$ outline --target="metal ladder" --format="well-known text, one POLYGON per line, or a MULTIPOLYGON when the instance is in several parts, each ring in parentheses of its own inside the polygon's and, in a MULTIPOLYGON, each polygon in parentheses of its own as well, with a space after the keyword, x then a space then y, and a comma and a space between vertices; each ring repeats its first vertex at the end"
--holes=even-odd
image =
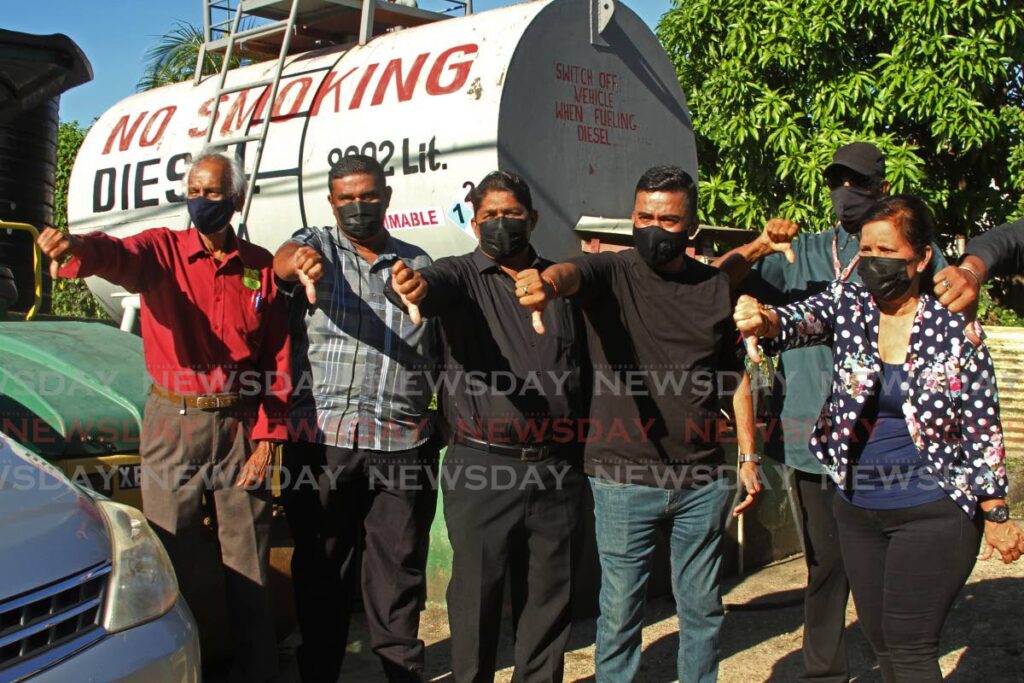
POLYGON ((238 229, 239 238, 247 239, 247 219, 253 199, 260 166, 286 59, 289 53, 291 38, 294 33, 300 0, 291 0, 288 18, 240 30, 244 18, 251 15, 246 9, 254 4, 251 0, 204 0, 204 43, 200 48, 194 78, 194 86, 202 81, 202 65, 207 52, 214 48, 225 47, 224 56, 215 91, 204 142, 208 145, 214 142, 214 132, 222 98, 226 95, 251 89, 270 87, 267 108, 257 133, 216 140, 217 145, 225 147, 253 142, 257 142, 253 168, 248 177, 245 196, 238 229), (226 86, 231 59, 238 45, 255 38, 283 31, 284 36, 272 77, 226 86), (230 19, 215 23, 213 17, 215 9, 233 15, 230 19), (213 36, 216 31, 225 34, 217 39, 213 36))

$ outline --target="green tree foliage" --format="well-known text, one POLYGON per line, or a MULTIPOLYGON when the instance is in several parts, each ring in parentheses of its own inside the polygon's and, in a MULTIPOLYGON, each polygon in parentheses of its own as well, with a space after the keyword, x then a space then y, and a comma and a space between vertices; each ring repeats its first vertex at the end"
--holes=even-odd
MULTIPOLYGON (((58 129, 57 166, 54 200, 54 227, 64 231, 68 230, 67 211, 68 189, 72 168, 79 149, 88 131, 75 122, 62 122, 58 129)), ((52 284, 52 311, 55 315, 95 318, 106 318, 106 314, 99 302, 88 289, 83 280, 75 280, 59 279, 52 284)))
POLYGON ((943 234, 972 234, 1024 210, 1024 4, 1016 0, 676 0, 659 24, 658 35, 673 60, 692 113, 701 169, 702 221, 739 227, 758 227, 773 214, 795 219, 807 230, 823 230, 833 223, 821 172, 838 145, 855 140, 872 141, 885 151, 893 190, 918 193, 933 205, 943 234))
MULTIPOLYGON (((144 72, 136 87, 139 92, 193 79, 200 49, 204 41, 203 30, 186 22, 179 22, 146 52, 144 72)), ((224 55, 220 53, 207 52, 204 56, 202 74, 219 73, 222 67, 224 55)), ((236 54, 231 58, 231 69, 240 66, 245 61, 236 54)))

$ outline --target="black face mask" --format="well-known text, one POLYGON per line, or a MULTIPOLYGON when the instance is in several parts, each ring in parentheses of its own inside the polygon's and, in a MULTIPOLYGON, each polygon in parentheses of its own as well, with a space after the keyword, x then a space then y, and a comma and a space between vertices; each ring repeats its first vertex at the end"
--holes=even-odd
POLYGON ((860 232, 865 220, 877 202, 876 193, 872 190, 854 187, 843 186, 831 190, 830 195, 833 209, 844 230, 852 234, 860 232))
POLYGON ((519 254, 529 247, 530 224, 528 220, 503 216, 493 219, 477 223, 480 237, 480 246, 486 255, 499 262, 519 254))
POLYGON ((857 272, 866 287, 874 298, 881 301, 890 301, 898 299, 906 293, 912 284, 912 280, 907 274, 908 260, 888 257, 868 256, 861 256, 857 268, 857 272))
POLYGON ((642 260, 651 267, 656 269, 670 262, 685 252, 689 239, 687 231, 677 232, 671 232, 656 225, 641 227, 633 225, 633 239, 634 245, 642 260))
POLYGON ((367 202, 355 201, 335 208, 339 226, 346 235, 358 241, 364 241, 376 235, 383 228, 383 215, 384 205, 379 202, 367 202))
POLYGON ((200 196, 186 199, 186 206, 193 224, 203 235, 212 235, 224 229, 229 223, 236 209, 232 198, 226 197, 219 200, 213 200, 200 196))

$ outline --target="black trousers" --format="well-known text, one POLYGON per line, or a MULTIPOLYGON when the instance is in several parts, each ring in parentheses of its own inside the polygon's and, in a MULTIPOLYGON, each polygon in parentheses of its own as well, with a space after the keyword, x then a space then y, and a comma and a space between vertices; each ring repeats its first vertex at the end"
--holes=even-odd
POLYGON ((839 542, 839 534, 833 508, 836 496, 834 483, 825 475, 812 474, 796 470, 795 476, 803 523, 805 554, 808 576, 804 600, 803 661, 804 669, 799 681, 803 683, 848 683, 849 675, 845 637, 846 612, 850 591, 839 542))
POLYGON ((570 598, 577 545, 574 530, 578 521, 585 481, 576 459, 557 456, 530 463, 455 444, 449 447, 442 465, 444 512, 453 553, 452 575, 447 595, 455 683, 493 683, 506 577, 510 584, 514 643, 515 683, 552 683, 563 679, 563 656, 571 625, 570 598))
POLYGON ((371 648, 379 656, 388 681, 420 681, 424 664, 424 644, 418 637, 419 617, 425 601, 425 574, 430 528, 436 507, 437 443, 432 439, 418 448, 396 452, 381 452, 333 447, 303 442, 290 443, 285 446, 285 467, 289 476, 283 500, 294 543, 292 570, 297 616, 303 643, 296 653, 303 682, 336 682, 346 647, 350 620, 359 574, 371 648), (361 550, 361 572, 356 565, 361 550))
POLYGON ((940 632, 954 600, 973 570, 981 539, 983 522, 979 514, 972 521, 950 498, 898 510, 870 510, 856 507, 836 496, 835 510, 845 562, 861 627, 879 660, 883 681, 887 683, 938 683, 943 679, 937 662, 940 632))

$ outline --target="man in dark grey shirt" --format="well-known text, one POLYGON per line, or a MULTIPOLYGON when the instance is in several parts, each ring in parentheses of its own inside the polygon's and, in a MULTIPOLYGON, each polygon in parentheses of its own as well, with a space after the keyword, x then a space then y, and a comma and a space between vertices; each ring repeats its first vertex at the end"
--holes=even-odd
POLYGON ((992 277, 1024 274, 1024 218, 1014 222, 1003 224, 973 237, 968 243, 964 253, 955 265, 948 266, 937 273, 934 279, 936 291, 941 303, 954 312, 966 312, 973 317, 982 285, 992 277))
POLYGON ((447 596, 454 679, 459 683, 493 682, 505 582, 509 578, 515 628, 515 680, 527 683, 562 681, 564 648, 569 635, 574 536, 584 479, 578 468, 577 419, 581 416, 580 355, 576 308, 568 302, 556 302, 536 320, 516 302, 519 275, 551 264, 533 251, 528 240, 537 220, 528 186, 516 175, 497 171, 487 176, 471 193, 479 249, 464 256, 445 258, 418 272, 396 263, 393 284, 406 303, 418 306, 419 314, 440 320, 445 347, 442 401, 451 440, 442 465, 444 511, 453 552, 452 574, 447 596))
POLYGON ((436 466, 438 447, 430 406, 439 348, 435 323, 415 323, 384 294, 393 264, 407 262, 421 269, 432 262, 422 250, 391 237, 382 225, 391 193, 379 164, 370 157, 350 156, 333 166, 329 175, 329 200, 337 226, 299 230, 275 255, 275 274, 292 285, 293 391, 290 440, 285 449, 285 507, 295 544, 292 566, 297 612, 303 643, 297 654, 303 681, 336 681, 343 658, 356 583, 358 548, 363 539, 361 580, 371 647, 380 658, 388 681, 422 681, 424 643, 418 639, 419 616, 425 591, 425 569, 429 532, 436 506, 436 466))

